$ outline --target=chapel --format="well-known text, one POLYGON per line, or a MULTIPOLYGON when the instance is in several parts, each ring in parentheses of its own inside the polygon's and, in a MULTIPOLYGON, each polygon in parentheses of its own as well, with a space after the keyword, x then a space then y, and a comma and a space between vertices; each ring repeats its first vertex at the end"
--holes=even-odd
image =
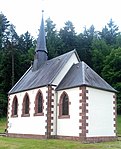
POLYGON ((46 47, 46 44, 43 15, 42 16, 41 24, 36 46, 34 60, 33 64, 12 88, 8 94, 8 114, 7 131, 6 133, 8 137, 19 137, 28 138, 47 139, 56 138, 60 139, 77 140, 83 142, 96 142, 116 140, 117 137, 116 132, 116 90, 112 87, 93 70, 84 62, 79 59, 78 53, 74 50, 49 60, 48 59, 48 51, 46 47))

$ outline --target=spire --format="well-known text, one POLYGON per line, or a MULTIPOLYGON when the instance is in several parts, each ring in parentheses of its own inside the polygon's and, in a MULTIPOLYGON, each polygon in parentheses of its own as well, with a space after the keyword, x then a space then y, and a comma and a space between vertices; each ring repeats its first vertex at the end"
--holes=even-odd
POLYGON ((44 12, 42 9, 42 17, 40 29, 39 34, 37 41, 37 48, 36 46, 35 52, 40 51, 45 51, 47 53, 46 45, 45 32, 44 25, 43 12, 44 12))
POLYGON ((42 11, 42 17, 40 29, 39 34, 37 41, 37 45, 35 51, 35 56, 33 66, 33 71, 35 71, 39 69, 40 65, 44 63, 47 59, 47 54, 48 54, 46 46, 45 32, 44 28, 44 24, 43 13, 45 11, 42 11))

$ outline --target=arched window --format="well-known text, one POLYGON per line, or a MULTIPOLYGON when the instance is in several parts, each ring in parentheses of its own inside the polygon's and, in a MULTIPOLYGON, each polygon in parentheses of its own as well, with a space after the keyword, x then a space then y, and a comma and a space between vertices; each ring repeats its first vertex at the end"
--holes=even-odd
POLYGON ((27 93, 26 93, 23 100, 23 107, 22 112, 22 116, 30 116, 29 111, 29 106, 30 102, 29 101, 29 97, 27 93))
POLYGON ((62 115, 68 115, 69 113, 69 100, 67 94, 65 94, 63 95, 62 104, 62 115))
POLYGON ((35 101, 35 114, 33 115, 39 115, 37 116, 44 115, 43 110, 44 106, 43 108, 43 96, 41 91, 39 90, 36 96, 35 101))
POLYGON ((69 103, 70 105, 68 94, 65 92, 63 92, 60 97, 59 106, 59 117, 57 118, 70 118, 69 111, 69 103))
POLYGON ((18 115, 18 100, 16 96, 15 96, 13 100, 12 107, 12 117, 17 117, 18 115))

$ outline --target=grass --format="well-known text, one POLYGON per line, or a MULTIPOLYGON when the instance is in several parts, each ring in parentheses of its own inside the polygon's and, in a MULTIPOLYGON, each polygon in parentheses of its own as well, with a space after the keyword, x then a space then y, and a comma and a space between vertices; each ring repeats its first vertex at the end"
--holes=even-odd
POLYGON ((28 139, 12 138, 1 137, 0 140, 0 149, 120 149, 121 147, 121 141, 109 142, 103 143, 87 144, 81 144, 80 142, 74 141, 69 141, 53 139, 49 140, 40 140, 28 139))
POLYGON ((0 133, 3 133, 5 131, 6 127, 6 118, 0 118, 0 133))
MULTIPOLYGON (((121 147, 121 141, 107 142, 103 143, 85 144, 81 144, 80 142, 76 141, 69 141, 53 139, 49 140, 42 140, 28 139, 14 138, 0 137, 0 149, 120 149, 121 147)), ((0 118, 0 132, 4 132, 4 131, 6 124, 6 118, 2 118, 1 120, 0 118)), ((121 115, 119 115, 117 121, 118 131, 118 135, 121 135, 121 115)))
POLYGON ((118 136, 121 136, 121 115, 118 115, 117 118, 117 130, 118 136))

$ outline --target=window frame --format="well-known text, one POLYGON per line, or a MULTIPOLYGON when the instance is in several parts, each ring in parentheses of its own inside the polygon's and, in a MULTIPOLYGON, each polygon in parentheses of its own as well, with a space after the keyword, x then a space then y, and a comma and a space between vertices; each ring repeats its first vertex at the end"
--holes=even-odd
POLYGON ((60 98, 58 106, 59 106, 59 114, 58 118, 61 119, 63 119, 70 118, 69 111, 70 113, 69 108, 69 106, 71 103, 69 99, 69 98, 68 94, 64 91, 61 95, 60 98), (65 94, 68 98, 68 115, 65 115, 61 114, 63 113, 63 102, 65 94))
POLYGON ((25 117, 29 117, 30 115, 30 100, 28 92, 27 94, 26 92, 23 99, 22 108, 22 115, 20 116, 25 117), (25 97, 28 97, 29 104, 28 105, 28 113, 27 114, 25 113, 26 109, 26 102, 27 98, 25 97))
POLYGON ((43 103, 44 105, 43 95, 41 90, 38 90, 37 94, 36 95, 34 105, 35 103, 34 112, 34 116, 44 116, 44 111, 43 113, 44 108, 43 103), (41 99, 42 112, 38 112, 38 96, 41 95, 42 101, 41 99))
POLYGON ((12 106, 11 117, 18 117, 18 99, 16 95, 15 95, 12 102, 12 106), (15 105, 16 107, 16 110, 17 114, 15 114, 15 105), (17 101, 17 105, 16 106, 15 104, 15 101, 17 101))

